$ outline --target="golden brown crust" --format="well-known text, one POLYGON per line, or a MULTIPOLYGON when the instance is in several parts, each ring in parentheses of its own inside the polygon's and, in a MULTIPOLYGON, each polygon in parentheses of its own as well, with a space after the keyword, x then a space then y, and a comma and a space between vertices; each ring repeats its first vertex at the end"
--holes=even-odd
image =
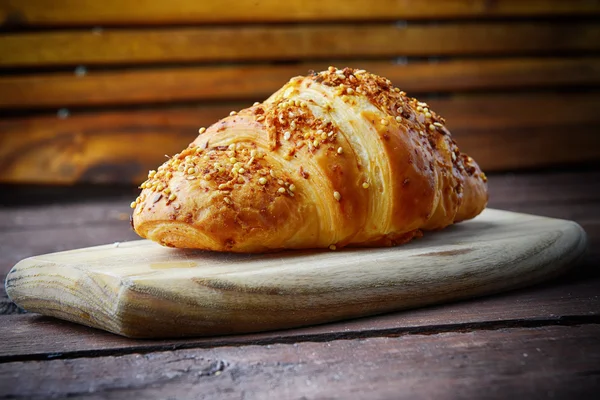
POLYGON ((186 149, 149 174, 148 179, 141 186, 142 192, 134 204, 133 226, 138 234, 168 246, 242 252, 258 252, 289 248, 318 248, 351 246, 387 246, 402 243, 420 235, 422 230, 440 229, 450 224, 474 217, 482 211, 487 202, 486 178, 472 158, 461 153, 445 126, 445 121, 429 109, 428 105, 409 98, 386 79, 363 71, 347 68, 341 71, 331 67, 327 71, 293 79, 264 102, 230 115, 206 129, 202 128, 197 139, 186 149))

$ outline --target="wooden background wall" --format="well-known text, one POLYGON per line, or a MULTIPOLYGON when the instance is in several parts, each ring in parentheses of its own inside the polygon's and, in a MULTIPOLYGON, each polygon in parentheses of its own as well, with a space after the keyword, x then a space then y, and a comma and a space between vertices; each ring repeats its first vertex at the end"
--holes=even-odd
POLYGON ((72 184, 86 182, 128 183, 141 181, 146 173, 164 160, 164 155, 176 153, 196 137, 198 128, 266 97, 293 76, 332 65, 363 68, 385 76, 410 95, 424 99, 445 117, 461 148, 478 160, 486 172, 587 164, 600 161, 600 0, 433 0, 427 1, 411 0, 227 0, 223 1, 163 0, 0 0, 0 183, 72 184))

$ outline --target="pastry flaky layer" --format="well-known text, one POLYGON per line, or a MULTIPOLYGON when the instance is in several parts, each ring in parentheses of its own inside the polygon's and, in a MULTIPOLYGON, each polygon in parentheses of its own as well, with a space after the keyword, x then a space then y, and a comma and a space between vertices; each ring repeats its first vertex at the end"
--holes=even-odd
POLYGON ((388 80, 362 70, 330 68, 326 71, 293 78, 265 101, 223 119, 206 129, 184 150, 167 161, 155 171, 150 171, 140 196, 132 204, 134 229, 139 235, 166 246, 237 252, 261 252, 282 249, 315 248, 340 248, 346 246, 389 246, 406 242, 428 230, 436 230, 476 216, 485 208, 488 196, 485 176, 472 158, 460 152, 441 118, 424 103, 408 97, 388 80))

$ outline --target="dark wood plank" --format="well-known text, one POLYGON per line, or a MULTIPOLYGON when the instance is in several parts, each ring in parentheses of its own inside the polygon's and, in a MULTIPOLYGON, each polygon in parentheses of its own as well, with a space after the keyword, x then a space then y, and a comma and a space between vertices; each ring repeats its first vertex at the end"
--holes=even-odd
POLYGON ((34 314, 8 315, 0 316, 0 332, 4 345, 0 345, 0 362, 28 359, 67 358, 100 354, 120 354, 178 348, 227 346, 252 344, 289 343, 301 341, 322 341, 338 339, 414 333, 435 333, 468 329, 497 329, 501 327, 596 323, 600 322, 600 278, 587 281, 554 283, 499 295, 455 303, 311 327, 253 334, 207 338, 162 340, 139 340, 129 339, 106 332, 34 314))
MULTIPOLYGON (((256 100, 266 98, 294 76, 307 74, 310 69, 317 71, 326 69, 330 63, 317 63, 271 66, 266 65, 146 69, 118 71, 91 71, 82 76, 71 73, 56 73, 9 76, 0 77, 0 107, 8 108, 57 107, 161 103, 177 101, 244 99, 256 100)), ((447 61, 436 63, 417 62, 404 65, 391 62, 377 62, 361 60, 346 61, 343 65, 350 65, 387 77, 404 90, 410 93, 440 92, 547 87, 557 88, 572 85, 597 86, 600 82, 600 58, 554 58, 548 59, 488 59, 447 61)))
POLYGON ((377 1, 365 7, 364 2, 357 0, 337 0, 324 2, 317 0, 290 0, 283 2, 276 0, 263 0, 259 2, 248 0, 237 0, 234 7, 230 2, 208 2, 189 0, 174 0, 167 2, 157 0, 145 1, 143 8, 134 0, 105 0, 101 4, 92 0, 54 0, 51 7, 43 0, 1 0, 0 5, 0 24, 15 26, 144 24, 177 24, 239 22, 281 22, 357 20, 430 19, 503 17, 600 15, 600 8, 596 2, 583 0, 572 0, 568 2, 559 0, 531 1, 498 0, 491 2, 483 0, 460 1, 432 0, 426 2, 400 2, 391 0, 377 1))
MULTIPOLYGON (((140 183, 149 171, 164 162, 164 155, 177 153, 196 137, 198 128, 209 125, 228 114, 230 110, 250 105, 237 103, 233 106, 202 106, 186 108, 105 112, 80 112, 63 119, 53 116, 41 116, 0 120, 0 182, 69 184, 83 182, 140 183)), ((476 95, 430 100, 432 108, 447 118, 448 124, 463 151, 475 158, 486 172, 553 165, 578 164, 600 160, 600 138, 591 127, 600 123, 600 115, 597 111, 600 101, 600 94, 532 95, 509 96, 503 95, 476 95)))
POLYGON ((516 22, 512 23, 467 24, 453 23, 437 25, 416 25, 400 26, 396 24, 270 26, 190 28, 78 30, 35 32, 0 35, 0 67, 37 66, 44 65, 55 66, 193 62, 321 59, 374 57, 467 55, 544 54, 551 55, 559 52, 582 53, 600 50, 600 26, 595 23, 516 22))
POLYGON ((430 335, 414 335, 320 342, 170 351, 109 357, 11 363, 0 365, 0 384, 6 396, 33 398, 48 396, 91 399, 110 398, 193 398, 204 399, 220 397, 254 399, 359 398, 379 399, 390 398, 447 398, 470 398, 493 399, 522 398, 593 399, 599 391, 598 366, 600 362, 600 325, 586 325, 574 327, 553 327, 506 329, 430 335))

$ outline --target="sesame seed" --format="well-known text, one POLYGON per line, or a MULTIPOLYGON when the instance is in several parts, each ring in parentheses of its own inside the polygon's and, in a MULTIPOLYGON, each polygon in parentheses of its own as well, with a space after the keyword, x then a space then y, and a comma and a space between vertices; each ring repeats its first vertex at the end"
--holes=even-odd
POLYGON ((260 115, 255 119, 259 122, 265 119, 265 116, 264 115, 260 115))
POLYGON ((355 70, 354 75, 362 74, 366 72, 366 70, 362 69, 356 71, 355 70))
POLYGON ((431 118, 432 116, 433 115, 429 112, 426 112, 425 115, 426 118, 431 118))
POLYGON ((343 153, 343 149, 342 147, 338 147, 337 152, 338 154, 342 154, 343 153))
POLYGON ((295 192, 296 188, 295 184, 291 184, 289 187, 289 189, 291 192, 295 192))
POLYGON ((158 184, 156 188, 157 190, 158 191, 162 191, 165 187, 165 186, 162 182, 158 184))
POLYGON ((267 179, 263 177, 262 177, 258 179, 258 183, 261 185, 265 185, 267 183, 267 179))
POLYGON ((423 113, 427 114, 429 111, 430 110, 426 107, 423 108, 423 113))
POLYGON ((304 135, 305 140, 306 139, 309 139, 311 135, 310 132, 306 132, 304 135))
POLYGON ((283 136, 284 138, 284 140, 289 140, 291 137, 291 133, 289 131, 285 131, 283 136))
POLYGON ((244 183, 245 183, 244 177, 243 179, 240 175, 240 177, 238 177, 237 182, 241 184, 244 183))
POLYGON ((227 188, 227 186, 224 182, 222 185, 221 183, 218 187, 218 190, 223 190, 227 188))
POLYGON ((278 190, 279 193, 285 193, 286 191, 286 189, 282 187, 281 186, 278 190))
POLYGON ((455 161, 456 161, 456 155, 453 151, 451 154, 452 154, 452 160, 455 161))
POLYGON ((317 129, 316 135, 318 136, 322 134, 323 133, 325 132, 321 129, 319 129, 318 131, 317 129))
POLYGON ((363 188, 366 189, 370 187, 368 186, 370 186, 368 182, 363 182, 362 185, 363 188))
POLYGON ((443 124, 442 124, 438 122, 434 122, 433 125, 437 127, 443 127, 443 124))
POLYGON ((224 199, 225 203, 230 204, 231 204, 231 201, 229 197, 224 197, 224 199))
POLYGON ((418 106, 425 107, 429 106, 426 104, 428 103, 422 102, 418 102, 418 104, 417 102, 418 106))
POLYGON ((148 174, 148 178, 151 178, 155 176, 156 175, 156 171, 154 170, 150 170, 148 174))
POLYGON ((237 163, 237 159, 235 157, 231 157, 229 160, 231 164, 233 164, 237 163))
POLYGON ((233 143, 228 146, 228 150, 235 150, 236 148, 236 147, 235 143, 233 143))
POLYGON ((296 121, 292 121, 290 124, 290 128, 293 130, 296 129, 296 121))
POLYGON ((201 127, 198 132, 200 133, 198 134, 203 134, 206 130, 206 128, 205 127, 201 127))
POLYGON ((434 131, 435 130, 435 126, 433 124, 429 124, 429 126, 428 126, 430 130, 434 131))
POLYGON ((271 169, 270 168, 269 173, 274 179, 276 177, 274 171, 271 169))
POLYGON ((173 193, 169 196, 168 200, 170 201, 174 201, 177 197, 175 193, 173 193))
POLYGON ((169 189, 168 187, 164 189, 164 193, 168 195, 171 193, 170 187, 169 189))
POLYGON ((381 121, 381 125, 382 123, 385 127, 386 126, 390 123, 389 122, 387 119, 381 119, 380 123, 381 121))
POLYGON ((301 102, 301 107, 307 107, 307 103, 304 101, 301 102))
POLYGON ((236 111, 232 111, 228 114, 231 116, 235 115, 238 113, 236 111))
POLYGON ((336 70, 337 69, 333 66, 329 66, 328 69, 329 72, 335 72, 336 70))
POLYGON ((324 131, 320 136, 322 140, 326 140, 328 136, 327 135, 324 131))
POLYGON ((242 167, 243 168, 239 168, 238 172, 239 174, 243 174, 246 170, 242 167))
POLYGON ((397 122, 401 122, 402 120, 403 119, 399 116, 396 116, 395 119, 397 122))
POLYGON ((232 168, 232 171, 231 169, 232 174, 236 174, 240 171, 239 170, 238 168, 232 168))
POLYGON ((259 102, 255 102, 254 101, 253 106, 256 106, 260 104, 259 102))
POLYGON ((190 167, 187 171, 188 174, 192 175, 196 173, 196 169, 194 167, 190 167))
POLYGON ((251 150, 250 155, 251 157, 255 157, 257 153, 257 151, 255 150, 251 150))
POLYGON ((280 185, 284 185, 285 184, 283 180, 280 179, 276 182, 280 185))
POLYGON ((401 107, 400 106, 397 110, 398 115, 399 114, 402 114, 403 112, 403 108, 401 107))
POLYGON ((339 201, 341 200, 341 195, 338 191, 334 191, 333 195, 336 200, 339 201))
POLYGON ((329 246, 329 249, 333 251, 335 251, 337 249, 336 245, 333 244, 329 246))
POLYGON ((319 146, 319 142, 318 139, 314 139, 312 144, 313 144, 314 147, 318 147, 319 146))
POLYGON ((137 205, 136 201, 134 201, 130 203, 130 208, 132 208, 132 209, 136 207, 137 205))
POLYGON ((355 92, 354 91, 352 88, 348 88, 346 92, 347 92, 347 94, 351 95, 355 92))
POLYGON ((333 136, 335 134, 333 133, 335 132, 331 131, 326 135, 329 137, 333 136))

